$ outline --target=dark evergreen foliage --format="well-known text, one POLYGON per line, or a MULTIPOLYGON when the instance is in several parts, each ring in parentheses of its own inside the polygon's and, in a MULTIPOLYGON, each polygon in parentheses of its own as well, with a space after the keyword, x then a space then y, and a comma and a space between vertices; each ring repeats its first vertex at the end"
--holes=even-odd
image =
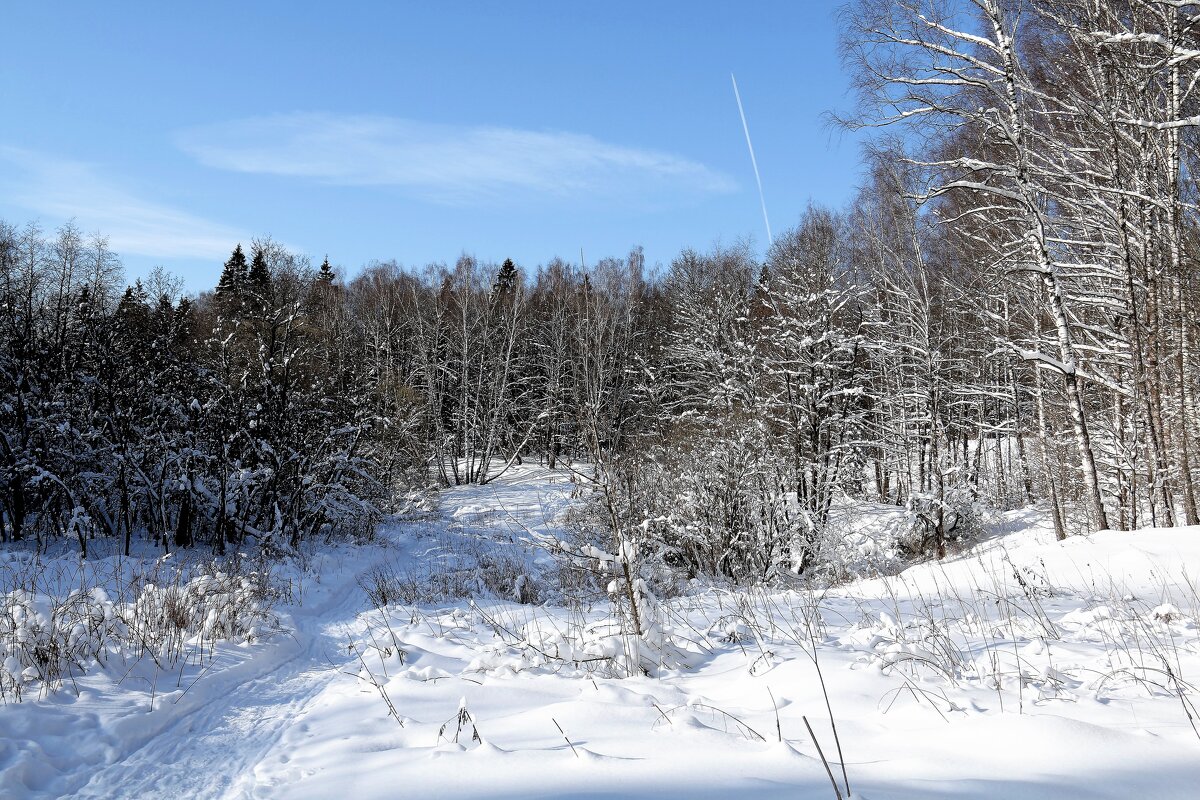
POLYGON ((225 263, 215 291, 218 296, 224 298, 239 298, 247 284, 249 275, 247 262, 240 243, 235 248, 230 257, 225 263))
MULTIPOLYGON (((153 298, 140 281, 119 293, 113 282, 88 282, 51 254, 78 236, 69 225, 50 240, 34 225, 18 230, 0 223, 0 340, 0 500, 4 539, 71 537, 85 554, 95 537, 115 537, 128 553, 134 537, 145 537, 165 548, 207 543, 219 551, 248 542, 286 547, 328 532, 368 532, 389 497, 393 459, 388 441, 391 424, 360 398, 344 396, 364 388, 325 360, 328 332, 300 310, 318 278, 299 261, 263 284, 264 263, 251 281, 239 246, 226 264, 216 293, 194 300, 162 294, 153 298), (254 318, 241 319, 232 301, 252 285, 259 304, 254 318)), ((94 258, 103 242, 80 243, 81 258, 94 258)))

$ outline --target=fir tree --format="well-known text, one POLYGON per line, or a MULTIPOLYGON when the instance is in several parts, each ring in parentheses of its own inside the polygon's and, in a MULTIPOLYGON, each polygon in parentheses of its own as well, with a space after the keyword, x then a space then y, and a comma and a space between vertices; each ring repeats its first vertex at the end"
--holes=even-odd
POLYGON ((493 285, 493 291, 495 295, 503 297, 510 296, 515 291, 518 279, 518 273, 516 267, 511 259, 506 259, 503 263, 499 271, 495 282, 493 285))
POLYGON ((141 341, 147 333, 150 315, 150 309, 148 305, 148 295, 139 279, 134 286, 128 286, 115 311, 114 321, 118 335, 122 336, 128 341, 141 341))
POLYGON ((258 312, 265 312, 272 302, 271 274, 266 261, 265 250, 261 247, 255 245, 247 280, 247 291, 249 303, 258 312))
POLYGON ((248 267, 244 253, 239 243, 225 264, 216 289, 217 296, 225 298, 240 297, 241 293, 247 282, 248 276, 248 267))
POLYGON ((263 297, 270 291, 271 277, 263 249, 255 248, 248 274, 248 284, 250 291, 263 297))
POLYGON ((321 283, 328 286, 332 285, 336 276, 330 264, 327 255, 320 267, 317 280, 321 283))

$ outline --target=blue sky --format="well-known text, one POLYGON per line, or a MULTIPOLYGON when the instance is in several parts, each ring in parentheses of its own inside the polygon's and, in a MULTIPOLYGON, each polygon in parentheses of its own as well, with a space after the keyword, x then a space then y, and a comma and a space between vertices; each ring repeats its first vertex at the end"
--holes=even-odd
POLYGON ((571 260, 623 254, 640 243, 650 263, 667 262, 684 246, 703 248, 752 236, 760 249, 765 241, 758 198, 728 75, 737 73, 775 231, 793 224, 809 200, 837 205, 850 197, 860 169, 857 141, 825 126, 821 113, 850 102, 836 53, 835 2, 422 2, 305 3, 301 2, 75 3, 16 0, 5 7, 5 46, 0 52, 0 218, 54 228, 67 218, 108 236, 134 278, 159 263, 184 277, 190 290, 209 288, 234 243, 265 234, 318 260, 326 254, 349 274, 375 258, 414 266, 455 260, 463 251, 492 262, 508 257, 531 269, 557 255, 571 260))

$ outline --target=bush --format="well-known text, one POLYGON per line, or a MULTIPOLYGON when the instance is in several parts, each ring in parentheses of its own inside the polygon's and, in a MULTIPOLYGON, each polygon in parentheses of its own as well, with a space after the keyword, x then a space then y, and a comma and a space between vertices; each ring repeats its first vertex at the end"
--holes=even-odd
POLYGON ((104 578, 82 564, 72 576, 61 574, 47 582, 39 571, 19 575, 6 573, 8 588, 0 596, 0 698, 20 701, 28 688, 35 687, 43 694, 55 691, 66 681, 111 658, 132 659, 149 658, 160 669, 188 660, 197 663, 212 657, 215 644, 221 641, 252 641, 276 626, 272 608, 284 595, 265 570, 253 568, 239 557, 220 562, 201 563, 192 568, 164 566, 163 559, 119 583, 121 595, 114 599, 99 584, 104 578), (73 584, 84 588, 55 592, 46 583, 73 584), (13 586, 16 578, 24 585, 13 586))

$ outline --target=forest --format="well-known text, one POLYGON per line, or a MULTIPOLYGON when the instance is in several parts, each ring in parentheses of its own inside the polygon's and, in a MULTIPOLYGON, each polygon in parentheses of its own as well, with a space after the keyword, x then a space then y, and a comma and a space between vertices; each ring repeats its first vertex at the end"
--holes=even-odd
POLYGON ((855 80, 856 106, 832 122, 853 129, 874 128, 865 184, 846 209, 811 208, 758 259, 744 242, 681 252, 668 265, 646 265, 640 251, 591 263, 487 264, 469 257, 417 269, 380 261, 357 271, 336 271, 265 238, 234 247, 214 290, 190 298, 161 270, 125 288, 119 259, 101 235, 84 235, 73 222, 48 232, 35 223, 0 226, 0 503, 6 540, 69 538, 84 552, 94 537, 147 538, 169 548, 270 543, 289 548, 319 535, 361 533, 407 497, 434 484, 486 483, 523 460, 566 466, 602 490, 605 525, 674 569, 747 581, 818 568, 829 543, 828 515, 835 498, 848 495, 906 507, 914 518, 910 554, 945 556, 947 544, 969 533, 974 507, 1047 503, 1057 533, 1197 524, 1196 261, 1200 256, 1195 194, 1200 46, 1196 20, 1168 1, 978 0, 973 17, 955 3, 861 1, 842 10, 842 55, 855 80))

